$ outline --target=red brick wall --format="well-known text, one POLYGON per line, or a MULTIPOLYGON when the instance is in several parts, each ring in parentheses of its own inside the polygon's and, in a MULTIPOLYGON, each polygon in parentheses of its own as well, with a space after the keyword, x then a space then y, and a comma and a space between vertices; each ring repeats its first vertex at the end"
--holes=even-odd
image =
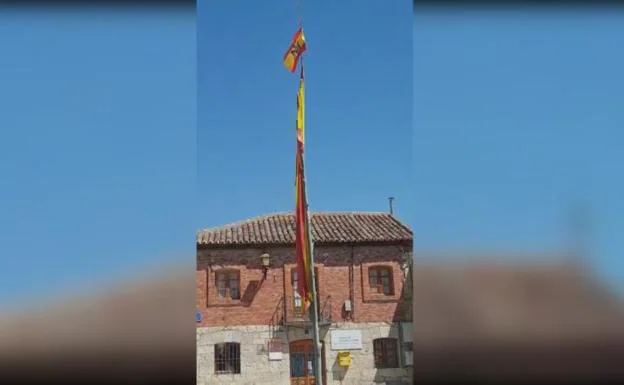
MULTIPOLYGON (((203 313, 203 322, 197 326, 249 325, 268 325, 281 317, 283 308, 281 301, 283 295, 291 296, 291 270, 295 264, 294 248, 276 248, 274 249, 228 249, 200 250, 197 255, 196 292, 197 305, 203 313), (241 301, 224 301, 216 295, 215 272, 220 269, 237 269, 240 273, 241 301), (271 257, 271 267, 264 280, 259 256, 268 251, 271 257)), ((324 247, 320 246, 315 248, 315 262, 318 270, 319 294, 321 306, 331 297, 332 315, 333 322, 350 321, 355 322, 406 321, 411 319, 411 305, 404 302, 402 296, 403 275, 401 263, 403 256, 409 249, 404 246, 362 246, 324 247), (368 286, 368 266, 389 266, 393 271, 394 296, 387 296, 373 293, 368 286), (343 314, 343 302, 352 297, 352 319, 344 319, 343 314)))

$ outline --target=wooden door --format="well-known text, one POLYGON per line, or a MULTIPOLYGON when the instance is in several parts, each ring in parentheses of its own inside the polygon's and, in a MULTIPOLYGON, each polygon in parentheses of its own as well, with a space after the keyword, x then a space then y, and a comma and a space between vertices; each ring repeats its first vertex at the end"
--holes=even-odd
POLYGON ((289 346, 290 362, 290 370, 291 376, 290 385, 315 385, 314 368, 316 361, 314 356, 313 341, 310 339, 291 342, 289 346))

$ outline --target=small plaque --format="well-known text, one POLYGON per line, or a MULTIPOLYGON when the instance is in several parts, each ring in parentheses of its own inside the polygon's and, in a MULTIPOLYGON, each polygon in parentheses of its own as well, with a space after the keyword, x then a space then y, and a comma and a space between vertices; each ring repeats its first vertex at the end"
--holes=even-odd
POLYGON ((274 360, 281 360, 283 359, 282 348, 282 340, 278 338, 274 338, 268 341, 269 353, 269 360, 273 361, 274 360))

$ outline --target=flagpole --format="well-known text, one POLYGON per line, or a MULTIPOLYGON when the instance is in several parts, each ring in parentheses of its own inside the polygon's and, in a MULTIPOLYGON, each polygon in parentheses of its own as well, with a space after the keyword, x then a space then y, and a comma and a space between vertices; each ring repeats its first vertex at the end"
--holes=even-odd
MULTIPOLYGON (((312 223, 310 222, 309 209, 306 201, 306 212, 307 222, 309 223, 308 230, 308 237, 310 244, 310 260, 312 280, 311 285, 312 296, 313 300, 311 305, 312 309, 310 316, 313 327, 313 339, 315 351, 315 363, 314 372, 316 385, 321 385, 321 348, 319 324, 319 305, 316 284, 316 277, 314 257, 314 243, 311 237, 311 229, 312 223)), ((307 186, 305 186, 306 194, 307 196, 307 186)))
MULTIPOLYGON (((315 356, 314 370, 315 382, 316 385, 322 385, 321 371, 322 369, 320 333, 319 326, 319 306, 317 289, 316 284, 316 277, 314 257, 314 243, 311 230, 312 226, 312 222, 310 220, 307 189, 307 181, 304 170, 302 177, 304 189, 304 198, 306 221, 308 224, 307 233, 308 231, 307 238, 309 243, 310 257, 311 283, 312 299, 310 315, 311 321, 313 328, 313 340, 315 356)), ((305 170, 305 150, 302 154, 302 169, 305 170)), ((301 60, 301 72, 304 73, 304 59, 302 55, 301 60)))

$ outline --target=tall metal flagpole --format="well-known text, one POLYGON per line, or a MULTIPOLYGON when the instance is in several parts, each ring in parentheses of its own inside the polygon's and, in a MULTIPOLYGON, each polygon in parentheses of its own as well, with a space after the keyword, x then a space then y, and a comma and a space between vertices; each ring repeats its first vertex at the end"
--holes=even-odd
MULTIPOLYGON (((315 356, 313 368, 316 385, 321 385, 322 381, 321 374, 321 348, 319 324, 319 306, 316 282, 316 276, 314 258, 314 244, 311 231, 312 223, 310 220, 307 189, 307 180, 305 174, 305 150, 302 155, 302 168, 304 171, 302 176, 304 185, 304 198, 306 221, 308 224, 307 233, 308 231, 307 238, 309 243, 310 257, 311 281, 312 300, 311 307, 310 316, 313 329, 313 340, 315 356)), ((302 55, 301 60, 301 67, 302 75, 304 72, 304 59, 302 55)), ((305 109, 303 118, 305 120, 305 109)))

